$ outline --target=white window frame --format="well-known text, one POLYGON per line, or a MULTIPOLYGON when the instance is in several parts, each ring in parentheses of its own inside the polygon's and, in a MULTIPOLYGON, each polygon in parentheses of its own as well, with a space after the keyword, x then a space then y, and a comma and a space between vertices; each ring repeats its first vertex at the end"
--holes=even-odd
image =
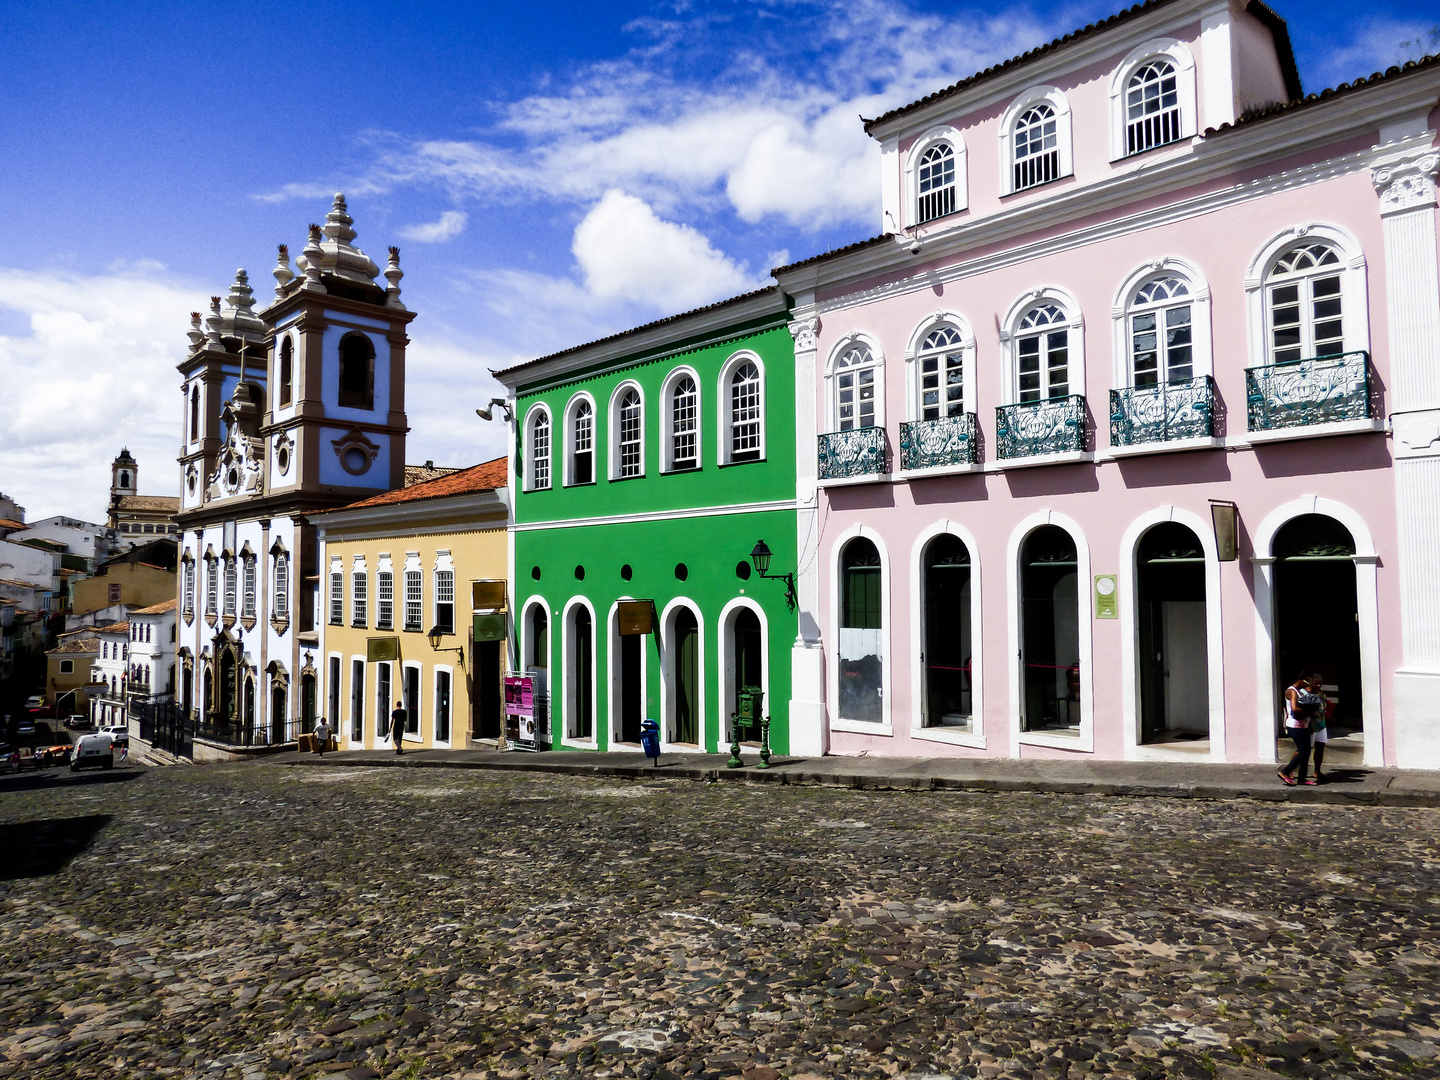
POLYGON ((536 694, 549 695, 554 669, 556 619, 544 596, 531 596, 524 604, 520 623, 517 630, 520 653, 520 669, 525 672, 533 669, 545 671, 542 684, 535 687, 536 694), (536 609, 541 610, 547 619, 546 634, 545 664, 542 670, 536 662, 533 616, 536 609))
POLYGON ((183 561, 184 582, 183 587, 184 599, 182 611, 182 616, 193 617, 195 610, 195 562, 187 549, 183 561))
POLYGON ((222 556, 223 589, 222 608, 222 615, 232 617, 237 614, 238 602, 238 569, 236 556, 231 552, 225 552, 222 556))
POLYGON ((563 482, 565 486, 597 483, 599 478, 598 411, 594 399, 590 393, 583 391, 574 395, 567 404, 565 412, 565 423, 563 435, 564 456, 563 467, 563 482), (575 447, 574 428, 576 415, 582 402, 590 405, 591 427, 591 477, 589 481, 578 482, 575 478, 575 447))
POLYGON ((923 420, 923 410, 921 402, 922 380, 920 357, 925 340, 933 331, 945 324, 960 333, 963 370, 962 386, 966 413, 978 413, 976 397, 976 339, 967 319, 952 310, 937 310, 923 320, 912 334, 905 353, 907 402, 906 418, 909 422, 923 420))
POLYGON ((703 465, 704 457, 703 434, 704 401, 702 380, 696 370, 689 366, 680 366, 668 373, 661 389, 662 414, 661 419, 660 452, 662 473, 698 471, 703 465), (690 378, 695 388, 696 401, 694 434, 696 451, 693 466, 682 469, 676 469, 674 454, 674 395, 680 380, 686 376, 690 378))
POLYGON ((947 124, 926 130, 911 146, 906 159, 905 178, 907 197, 907 223, 911 226, 928 228, 943 227, 943 223, 968 209, 968 150, 963 136, 958 129, 947 124), (955 207, 949 214, 922 221, 919 213, 920 185, 920 168, 924 154, 938 143, 947 143, 954 153, 955 173, 955 207))
POLYGON ((1111 139, 1110 162, 1115 163, 1131 158, 1138 158, 1158 149, 1181 146, 1198 132, 1198 117, 1195 62, 1189 48, 1177 39, 1164 37, 1145 42, 1129 51, 1112 76, 1109 92, 1111 139), (1177 95, 1181 121, 1180 139, 1132 154, 1128 153, 1128 133, 1127 99, 1130 80, 1139 69, 1151 61, 1164 58, 1170 61, 1175 69, 1177 95))
POLYGON ((525 419, 523 448, 524 460, 524 491, 550 490, 553 482, 554 468, 555 425, 549 407, 542 403, 537 403, 528 412, 525 419), (548 426, 547 448, 545 456, 545 468, 543 478, 537 468, 539 458, 535 451, 535 441, 536 425, 543 418, 548 426))
POLYGON ((432 714, 431 718, 432 746, 450 748, 454 743, 455 715, 455 693, 456 683, 453 666, 445 665, 437 665, 433 667, 432 682, 432 714), (439 714, 438 710, 441 700, 439 689, 440 678, 442 674, 449 679, 448 706, 449 714, 447 718, 448 733, 446 738, 440 739, 439 714))
POLYGON ((274 597, 272 610, 275 617, 283 619, 288 618, 290 613, 290 572, 288 552, 278 546, 274 551, 274 575, 273 579, 274 597))
POLYGON ((660 733, 662 748, 683 747, 691 750, 698 745, 702 751, 706 744, 708 718, 706 705, 708 689, 706 683, 706 622, 700 605, 689 596, 678 596, 669 602, 661 614, 659 622, 663 647, 661 662, 661 729, 660 733), (681 608, 687 608, 696 618, 698 638, 697 689, 696 698, 699 710, 696 722, 698 743, 676 743, 671 738, 675 721, 674 711, 678 696, 677 687, 678 674, 675 623, 681 608))
POLYGON ((871 526, 854 525, 837 535, 831 545, 829 554, 830 598, 829 626, 831 646, 827 677, 828 693, 827 719, 830 730, 874 736, 894 737, 892 709, 893 695, 892 687, 894 666, 899 661, 893 645, 894 629, 894 611, 891 587, 891 561, 884 537, 871 526), (839 701, 839 673, 838 642, 843 603, 842 557, 848 543, 857 538, 865 538, 874 544, 880 559, 881 591, 881 640, 883 650, 881 692, 882 718, 880 723, 841 719, 838 715, 839 701))
POLYGON ((768 424, 767 386, 768 380, 764 360, 755 352, 747 349, 738 351, 727 359, 721 370, 718 382, 717 440, 720 464, 746 464, 767 459, 767 442, 766 435, 768 424), (735 462, 733 458, 732 431, 733 417, 733 403, 731 391, 731 381, 736 370, 746 362, 754 363, 759 375, 760 442, 758 458, 735 462))
POLYGON ((984 719, 983 646, 986 635, 982 617, 982 579, 979 544, 971 532, 953 521, 942 520, 922 530, 917 536, 910 555, 910 638, 914 655, 910 668, 910 688, 912 707, 911 737, 926 741, 984 749, 987 745, 984 719), (966 547, 970 561, 971 683, 971 729, 964 732, 949 728, 923 726, 924 687, 925 671, 921 656, 925 647, 924 558, 928 545, 940 535, 955 536, 966 547))
POLYGON ((598 661, 600 628, 593 604, 585 596, 574 596, 564 604, 560 618, 561 634, 561 664, 560 677, 562 707, 557 718, 552 694, 551 723, 553 740, 557 733, 556 723, 559 722, 558 734, 562 745, 586 748, 598 747, 601 719, 598 714, 601 676, 598 661), (580 607, 587 609, 591 620, 590 663, 593 684, 589 687, 592 730, 589 737, 574 737, 569 734, 570 721, 573 715, 577 694, 587 689, 573 685, 572 636, 570 630, 573 610, 580 607))
POLYGON ((1087 389, 1083 317, 1079 303, 1068 291, 1054 286, 1045 286, 1027 292, 1011 306, 1004 319, 999 337, 1004 361, 1002 372, 1002 405, 1019 404, 1018 349, 1017 330, 1022 319, 1032 308, 1049 303, 1057 305, 1065 313, 1066 321, 1053 326, 1068 328, 1067 349, 1067 378, 1071 396, 1078 394, 1088 396, 1087 389))
POLYGON ((337 556, 331 560, 328 576, 328 585, 329 591, 327 617, 327 625, 340 626, 344 624, 344 572, 341 558, 337 556))
POLYGON ((407 552, 402 574, 403 591, 402 600, 402 631, 425 633, 424 572, 420 564, 418 552, 407 552), (411 573, 419 576, 417 592, 419 607, 419 618, 413 625, 410 618, 411 591, 411 573))
POLYGON ((369 577, 364 555, 356 555, 353 560, 350 572, 351 583, 351 612, 350 625, 354 627, 369 627, 369 577))
POLYGON ((1135 268, 1121 283, 1112 305, 1112 384, 1116 389, 1133 387, 1133 362, 1129 318, 1134 297, 1139 289, 1156 278, 1173 276, 1185 279, 1190 290, 1193 378, 1214 375, 1213 343, 1211 313, 1211 293, 1204 275, 1196 265, 1179 257, 1167 256, 1148 261, 1135 268))
POLYGON ((1052 86, 1036 86, 1025 91, 1014 100, 1002 116, 999 128, 1000 152, 999 156, 1001 173, 999 192, 1004 196, 1047 188, 1053 182, 1074 175, 1072 117, 1068 101, 1062 91, 1052 86), (1058 151, 1058 167, 1056 180, 1017 189, 1014 183, 1014 131, 1017 120, 1028 108, 1047 101, 1054 109, 1056 121, 1056 147, 1058 151))
POLYGON ((874 361, 875 377, 875 428, 885 428, 885 362, 883 352, 875 339, 867 333, 851 332, 840 339, 831 351, 825 370, 826 412, 826 433, 836 433, 839 429, 839 414, 837 372, 836 365, 841 358, 857 345, 868 348, 874 361))
POLYGON ((400 684, 398 691, 400 701, 405 701, 408 672, 413 671, 417 672, 415 680, 416 693, 418 700, 406 703, 406 726, 404 734, 407 738, 413 736, 422 742, 426 739, 423 726, 424 696, 423 692, 424 680, 424 665, 418 662, 404 661, 400 666, 400 684))
POLYGON ((378 557, 376 575, 376 629, 394 630, 396 626, 395 621, 395 598, 394 565, 388 553, 381 553, 378 557), (387 577, 390 595, 388 600, 385 599, 383 585, 387 577), (384 618, 384 605, 389 604, 389 618, 384 618))
POLYGON ((1352 235, 1340 227, 1325 223, 1308 223, 1294 226, 1275 235, 1259 250, 1247 269, 1245 283, 1249 354, 1249 367, 1268 366, 1270 362, 1268 344, 1269 318, 1266 281, 1274 264, 1296 244, 1324 240, 1337 247, 1340 257, 1339 267, 1342 283, 1342 319, 1344 352, 1369 351, 1371 347, 1366 259, 1362 248, 1352 235))
POLYGON ((647 408, 644 390, 636 380, 628 379, 617 386, 611 395, 608 409, 609 433, 608 441, 610 461, 609 479, 613 481, 640 478, 646 476, 646 462, 647 408), (640 415, 639 422, 639 471, 629 475, 621 475, 621 404, 627 392, 632 389, 638 394, 640 415))
POLYGON ((257 612, 258 596, 257 563, 255 554, 249 551, 248 547, 241 555, 241 605, 240 614, 244 617, 255 618, 257 612))
POLYGON ((448 574, 451 598, 449 602, 451 611, 449 634, 454 635, 458 629, 457 615, 455 566, 449 549, 441 549, 436 551, 436 557, 432 570, 432 626, 439 626, 439 613, 441 598, 442 575, 448 574))

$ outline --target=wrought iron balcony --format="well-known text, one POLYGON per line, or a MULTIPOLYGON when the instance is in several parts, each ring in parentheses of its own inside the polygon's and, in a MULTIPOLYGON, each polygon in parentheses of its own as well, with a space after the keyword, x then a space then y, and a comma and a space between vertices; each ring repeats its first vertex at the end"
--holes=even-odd
POLYGON ((1125 446, 1214 436, 1215 381, 1209 376, 1201 377, 1140 388, 1111 389, 1110 394, 1110 439, 1112 446, 1125 446))
POLYGON ((886 440, 884 427, 868 427, 819 435, 818 472, 819 480, 828 480, 882 475, 886 470, 886 440))
POLYGON ((1012 459, 1086 450, 1085 413, 1085 399, 1083 395, 1072 395, 1031 402, 997 407, 996 445, 998 459, 1012 459))
POLYGON ((979 463, 979 453, 976 416, 973 412, 954 416, 902 423, 900 429, 901 469, 906 470, 917 470, 979 463))
POLYGON ((1261 431, 1372 418, 1368 353, 1361 351, 1246 369, 1248 430, 1261 431))

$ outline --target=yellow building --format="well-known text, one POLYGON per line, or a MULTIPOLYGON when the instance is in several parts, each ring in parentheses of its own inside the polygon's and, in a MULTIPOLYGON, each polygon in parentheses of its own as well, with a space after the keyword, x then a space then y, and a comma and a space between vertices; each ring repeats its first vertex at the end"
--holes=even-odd
POLYGON ((308 517, 318 530, 321 578, 322 709, 342 749, 390 748, 390 714, 400 700, 407 712, 405 744, 414 748, 467 748, 472 738, 494 738, 501 734, 504 673, 507 667, 509 631, 504 588, 509 572, 507 461, 502 458, 308 517))
POLYGON ((92 669, 101 649, 96 630, 84 629, 60 635, 57 647, 46 652, 47 663, 45 700, 61 717, 89 712, 89 692, 92 686, 92 669))

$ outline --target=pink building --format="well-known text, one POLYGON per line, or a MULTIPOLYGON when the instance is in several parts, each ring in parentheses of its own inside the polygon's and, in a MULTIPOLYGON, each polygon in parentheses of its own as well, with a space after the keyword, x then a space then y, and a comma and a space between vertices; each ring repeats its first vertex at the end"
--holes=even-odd
POLYGON ((866 123, 882 150, 882 235, 776 271, 796 303, 801 636, 795 645, 792 720, 796 752, 1274 762, 1281 691, 1301 670, 1318 670, 1336 704, 1331 736, 1373 765, 1440 768, 1440 297, 1435 210, 1440 63, 1427 61, 1304 98, 1283 22, 1261 3, 1238 0, 1153 0, 866 123))

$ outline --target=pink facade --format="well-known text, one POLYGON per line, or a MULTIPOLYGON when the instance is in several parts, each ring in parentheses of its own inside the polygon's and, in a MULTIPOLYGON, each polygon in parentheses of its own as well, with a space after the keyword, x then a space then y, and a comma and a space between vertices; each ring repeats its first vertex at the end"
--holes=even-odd
MULTIPOLYGON (((821 452, 813 520, 801 514, 801 602, 812 596, 824 747, 834 753, 1275 761, 1279 694, 1300 667, 1321 669, 1339 706, 1336 739, 1362 750, 1365 764, 1430 765, 1440 708, 1418 708, 1440 679, 1440 646, 1431 648, 1421 606, 1440 600, 1440 568, 1430 567, 1435 532, 1413 507, 1431 500, 1430 443, 1397 445, 1390 431, 1422 427, 1440 401, 1434 368, 1440 321, 1433 183, 1440 75, 1429 67, 1235 125, 1245 109, 1286 102, 1287 45, 1245 10, 1174 2, 1093 32, 870 124, 882 144, 887 238, 779 271, 796 304, 797 362, 813 365, 813 427, 821 452), (1248 416, 1247 367, 1288 379, 1314 357, 1350 356, 1349 378, 1365 378, 1367 353, 1371 396, 1345 413, 1322 387, 1283 422, 1248 416), (1162 146, 1127 156, 1124 94, 1152 58, 1180 102, 1162 146), (1112 414, 1126 423, 1165 386, 1207 394, 1213 377, 1213 421, 1204 432, 1111 437, 1112 414), (1009 195, 1034 163, 1019 161, 1014 131, 1050 110, 1057 178, 1009 195), (1083 419, 1075 445, 1033 440, 1013 449, 1013 431, 1067 400, 1083 419), (922 429, 952 430, 973 413, 980 447, 974 462, 955 446, 907 463, 906 448, 922 429), (925 198, 919 154, 941 143, 954 155, 953 211, 925 198), (1235 560, 1221 561, 1211 502, 1238 506, 1239 538, 1235 560), (870 424, 884 433, 883 465, 838 462, 870 424), (926 545, 947 531, 965 551, 942 560, 926 545), (1397 196, 1399 174, 1420 178, 1397 196)), ((1259 410, 1289 393, 1262 381, 1259 410)))

